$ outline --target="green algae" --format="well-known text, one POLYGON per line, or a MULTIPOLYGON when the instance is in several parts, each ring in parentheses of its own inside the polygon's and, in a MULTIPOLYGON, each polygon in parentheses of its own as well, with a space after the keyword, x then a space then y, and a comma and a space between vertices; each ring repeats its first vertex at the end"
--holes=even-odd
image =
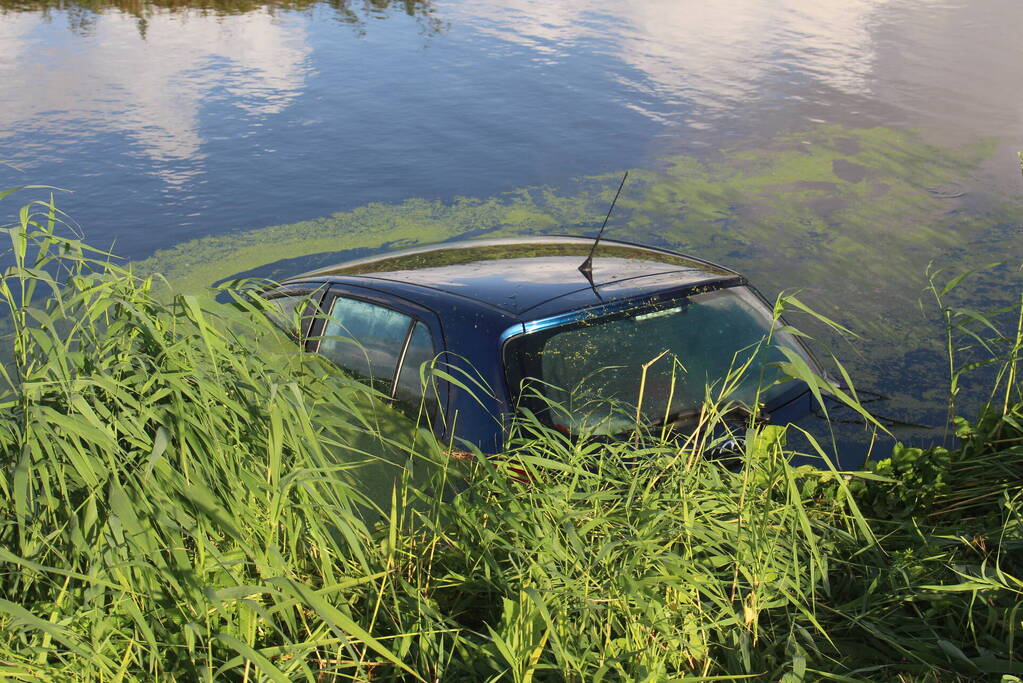
POLYGON ((153 257, 135 264, 141 274, 161 272, 178 291, 197 291, 225 278, 266 265, 271 260, 294 259, 319 253, 378 248, 385 244, 393 248, 447 240, 470 233, 501 232, 516 234, 553 230, 557 226, 578 222, 587 215, 572 212, 579 206, 545 210, 529 193, 517 192, 488 199, 459 198, 449 204, 421 199, 410 199, 399 204, 371 204, 324 218, 193 240, 156 253, 153 257))

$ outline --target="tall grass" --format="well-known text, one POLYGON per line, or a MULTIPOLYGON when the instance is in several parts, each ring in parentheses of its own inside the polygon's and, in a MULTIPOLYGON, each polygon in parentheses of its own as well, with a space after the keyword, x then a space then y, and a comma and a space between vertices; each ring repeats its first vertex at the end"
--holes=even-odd
MULTIPOLYGON (((383 399, 316 358, 304 355, 262 313, 259 301, 239 293, 230 307, 197 297, 161 295, 158 286, 76 240, 59 238, 61 214, 51 202, 28 204, 8 231, 12 263, 0 285, 9 325, 0 405, 0 675, 18 680, 467 680, 882 679, 982 679, 1023 670, 1020 652, 1023 530, 1020 482, 1023 414, 1017 371, 1019 327, 1002 332, 993 317, 982 338, 1005 369, 980 419, 955 423, 959 446, 925 451, 902 448, 872 471, 845 476, 828 468, 793 467, 788 427, 749 422, 740 468, 729 469, 703 456, 720 432, 721 412, 709 405, 696 434, 683 444, 656 436, 620 443, 570 439, 523 412, 507 451, 497 458, 451 459, 422 425, 391 410, 383 399)), ((830 454, 808 435, 813 457, 830 454)), ((973 326, 959 326, 951 335, 978 333, 973 326)))

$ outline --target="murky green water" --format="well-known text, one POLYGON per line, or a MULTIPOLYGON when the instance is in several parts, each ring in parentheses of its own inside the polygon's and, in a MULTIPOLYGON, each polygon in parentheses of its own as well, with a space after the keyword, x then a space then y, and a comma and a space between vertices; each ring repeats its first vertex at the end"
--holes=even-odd
POLYGON ((958 269, 1006 259, 963 291, 963 300, 983 309, 1018 298, 1023 186, 1014 152, 1022 147, 1023 6, 1012 0, 836 0, 829 2, 530 1, 379 2, 264 5, 79 5, 0 2, 0 156, 22 169, 0 171, 2 185, 42 182, 76 190, 63 201, 90 241, 115 249, 188 289, 242 274, 280 277, 384 247, 485 235, 594 232, 624 169, 631 176, 608 232, 609 236, 670 246, 741 269, 769 294, 798 289, 802 299, 862 334, 862 339, 832 347, 864 386, 896 395, 891 412, 921 422, 941 416, 943 363, 934 313, 918 306, 928 263, 958 269))

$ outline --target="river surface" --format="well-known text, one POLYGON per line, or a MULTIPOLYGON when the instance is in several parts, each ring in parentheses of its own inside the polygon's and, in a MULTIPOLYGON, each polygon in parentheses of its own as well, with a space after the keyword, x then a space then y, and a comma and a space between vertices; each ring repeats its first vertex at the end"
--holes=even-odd
MULTIPOLYGON (((862 334, 859 340, 827 344, 865 386, 894 396, 889 411, 916 422, 940 420, 945 372, 935 311, 919 307, 928 263, 954 270, 1007 259, 963 286, 958 301, 984 308, 1018 299, 1022 184, 1016 152, 1023 146, 1023 5, 1017 0, 630 0, 473 0, 259 3, 68 3, 0 0, 0 161, 0 187, 40 183, 72 190, 58 199, 88 241, 172 276, 186 288, 241 274, 284 276, 317 264, 388 246, 487 234, 594 233, 623 170, 633 171, 607 235, 671 246, 744 270, 769 295, 796 289, 804 301, 862 334)), ((5 221, 31 195, 25 192, 6 200, 5 221)))

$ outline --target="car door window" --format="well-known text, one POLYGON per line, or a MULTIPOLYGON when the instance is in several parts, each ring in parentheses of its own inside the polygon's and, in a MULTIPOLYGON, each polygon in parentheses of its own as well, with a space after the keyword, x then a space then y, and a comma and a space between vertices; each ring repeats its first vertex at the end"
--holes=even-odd
POLYGON ((434 360, 436 354, 432 336, 427 326, 421 322, 416 322, 405 353, 394 394, 399 404, 409 411, 417 411, 424 402, 428 414, 433 414, 438 403, 435 381, 432 380, 428 372, 420 373, 423 365, 434 360))
POLYGON ((394 310, 356 299, 337 297, 327 319, 319 346, 320 353, 361 380, 390 395, 394 376, 412 321, 410 317, 394 310))

